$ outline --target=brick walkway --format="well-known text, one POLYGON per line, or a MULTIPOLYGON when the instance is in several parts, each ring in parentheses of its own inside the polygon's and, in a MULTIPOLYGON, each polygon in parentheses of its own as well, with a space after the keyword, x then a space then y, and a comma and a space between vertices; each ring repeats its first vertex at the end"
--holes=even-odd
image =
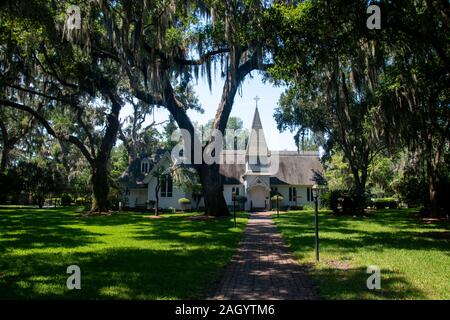
POLYGON ((314 299, 313 287, 303 268, 297 264, 288 248, 284 243, 277 229, 268 212, 252 213, 245 232, 238 249, 211 299, 218 300, 228 299, 239 300, 276 300, 280 299, 289 300, 314 299))

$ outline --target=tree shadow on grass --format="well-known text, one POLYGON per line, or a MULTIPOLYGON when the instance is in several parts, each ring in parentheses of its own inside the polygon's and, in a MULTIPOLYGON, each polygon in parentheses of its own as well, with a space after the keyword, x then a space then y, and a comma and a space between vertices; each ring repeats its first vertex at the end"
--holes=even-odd
POLYGON ((420 290, 412 285, 405 277, 398 273, 388 270, 381 270, 381 289, 368 290, 367 285, 367 278, 372 274, 367 274, 365 268, 351 268, 344 270, 332 268, 322 268, 320 269, 315 269, 313 273, 313 280, 317 283, 320 296, 324 299, 424 299, 428 297, 420 290))
POLYGON ((59 256, 48 254, 33 254, 24 259, 17 259, 18 266, 11 270, 4 270, 5 274, 0 277, 0 299, 49 299, 175 299, 200 298, 206 294, 210 286, 220 274, 233 253, 232 249, 215 248, 180 250, 157 250, 124 248, 103 250, 95 253, 86 253, 70 254, 59 256), (66 267, 73 264, 79 265, 81 272, 81 290, 67 290, 66 285, 67 276, 66 267))
POLYGON ((23 249, 62 247, 73 248, 96 242, 95 238, 101 234, 87 231, 77 227, 77 219, 73 213, 73 209, 61 210, 50 210, 40 211, 40 209, 24 211, 22 209, 18 211, 2 212, 0 215, 0 232, 1 236, 0 245, 0 252, 5 252, 10 248, 23 249))
POLYGON ((231 218, 217 219, 205 221, 190 221, 184 218, 172 217, 168 219, 153 220, 150 228, 140 227, 132 238, 137 240, 152 241, 168 241, 185 245, 193 245, 201 246, 206 244, 212 246, 229 246, 236 241, 236 235, 240 233, 239 229, 244 227, 244 221, 238 220, 238 229, 234 229, 234 223, 231 218))
MULTIPOLYGON (((235 229, 231 218, 202 221, 188 221, 185 216, 174 215, 158 219, 146 219, 140 214, 120 214, 107 217, 79 217, 71 210, 64 212, 34 211, 20 212, 14 211, 0 215, 3 224, 0 228, 2 233, 8 235, 9 240, 4 242, 9 249, 20 249, 20 251, 7 251, 0 260, 0 299, 42 298, 63 299, 90 299, 94 298, 107 299, 156 299, 201 298, 209 292, 210 287, 217 279, 226 265, 230 260, 239 240, 239 229, 235 229), (108 239, 110 248, 98 248, 87 246, 88 252, 75 252, 64 248, 82 246, 92 243, 101 243, 103 234, 80 229, 86 226, 107 226, 128 227, 122 230, 125 236, 117 235, 118 242, 125 238, 143 241, 131 243, 131 247, 115 247, 115 243, 108 239), (67 290, 66 285, 67 276, 66 269, 71 264, 80 265, 82 276, 82 290, 67 290), (40 247, 55 248, 53 252, 36 252, 32 250, 40 247)), ((243 220, 238 220, 240 229, 244 226, 243 220)))
MULTIPOLYGON (((319 218, 319 236, 321 247, 333 250, 344 249, 349 252, 358 251, 361 247, 372 248, 377 250, 394 249, 438 250, 445 252, 450 250, 450 240, 445 236, 448 232, 440 230, 447 226, 440 223, 425 225, 413 217, 404 216, 404 212, 399 213, 396 209, 394 212, 382 212, 376 217, 363 218, 343 217, 338 217, 322 213, 319 218), (372 227, 382 226, 389 227, 388 231, 382 228, 376 228, 368 230, 363 230, 356 224, 363 219, 372 227), (410 222, 403 222, 405 220, 410 222)), ((294 248, 303 248, 311 251, 314 247, 314 222, 312 214, 303 214, 299 213, 281 216, 278 220, 283 226, 283 235, 294 248)))

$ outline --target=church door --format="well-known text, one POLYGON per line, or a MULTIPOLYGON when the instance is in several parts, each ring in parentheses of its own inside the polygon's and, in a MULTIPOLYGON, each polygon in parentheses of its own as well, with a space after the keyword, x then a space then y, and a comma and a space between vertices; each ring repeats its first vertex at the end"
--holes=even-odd
POLYGON ((251 189, 251 199, 250 199, 252 202, 253 208, 258 209, 265 209, 267 205, 266 200, 266 191, 264 187, 262 187, 256 186, 251 189))

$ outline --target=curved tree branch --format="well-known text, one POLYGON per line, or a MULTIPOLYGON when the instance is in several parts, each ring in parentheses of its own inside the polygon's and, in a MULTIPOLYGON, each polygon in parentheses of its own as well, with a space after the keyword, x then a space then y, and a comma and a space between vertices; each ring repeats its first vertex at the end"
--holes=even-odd
POLYGON ((0 106, 6 106, 10 107, 27 112, 36 118, 47 131, 51 135, 56 138, 73 144, 78 147, 78 148, 82 153, 90 164, 94 163, 94 159, 87 149, 83 142, 76 137, 72 135, 64 135, 60 134, 54 130, 46 119, 38 112, 32 108, 32 107, 17 103, 4 99, 0 99, 0 106))

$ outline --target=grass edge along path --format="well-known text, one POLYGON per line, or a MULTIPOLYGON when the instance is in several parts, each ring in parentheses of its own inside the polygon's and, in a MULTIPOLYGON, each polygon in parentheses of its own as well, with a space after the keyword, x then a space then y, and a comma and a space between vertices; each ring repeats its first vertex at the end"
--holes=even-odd
POLYGON ((448 223, 436 221, 425 221, 418 218, 413 209, 394 209, 390 210, 379 210, 366 217, 336 216, 322 210, 319 214, 320 263, 316 264, 314 250, 314 210, 283 212, 278 219, 275 215, 274 220, 285 241, 287 242, 300 264, 309 268, 309 272, 318 287, 320 298, 325 299, 450 299, 450 228, 448 223), (368 276, 366 268, 370 265, 377 265, 381 271, 381 290, 368 290, 366 284, 368 276))

